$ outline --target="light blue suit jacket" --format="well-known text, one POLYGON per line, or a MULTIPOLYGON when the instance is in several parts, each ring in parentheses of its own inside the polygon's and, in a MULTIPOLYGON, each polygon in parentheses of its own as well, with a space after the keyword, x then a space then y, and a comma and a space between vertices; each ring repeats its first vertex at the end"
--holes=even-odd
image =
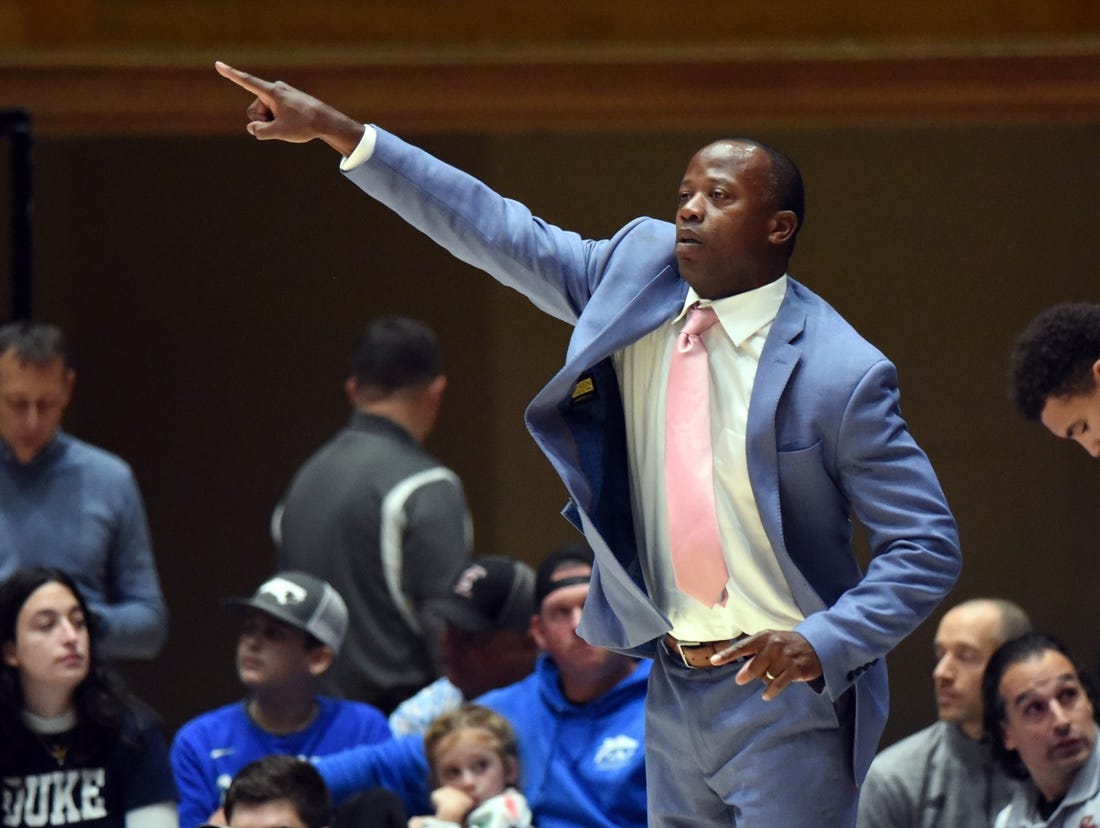
MULTIPOLYGON (((805 620, 796 629, 811 643, 824 668, 824 690, 833 701, 855 688, 854 773, 861 780, 874 754, 889 708, 884 655, 917 626, 953 586, 961 565, 956 525, 928 459, 912 439, 900 414, 895 367, 820 298, 792 279, 765 345, 752 392, 746 436, 749 476, 763 526, 805 620), (863 523, 873 558, 864 574, 851 550, 851 514, 863 523)), ((563 479, 572 500, 565 513, 583 532, 596 553, 596 567, 580 631, 592 644, 652 657, 657 641, 672 625, 649 599, 641 573, 632 517, 622 405, 610 355, 677 315, 688 290, 677 272, 673 224, 645 217, 632 221, 609 239, 594 241, 542 222, 520 203, 503 198, 477 180, 380 130, 373 157, 347 174, 352 181, 458 257, 528 296, 539 308, 575 326, 563 367, 532 401, 526 413, 528 429, 563 479)))

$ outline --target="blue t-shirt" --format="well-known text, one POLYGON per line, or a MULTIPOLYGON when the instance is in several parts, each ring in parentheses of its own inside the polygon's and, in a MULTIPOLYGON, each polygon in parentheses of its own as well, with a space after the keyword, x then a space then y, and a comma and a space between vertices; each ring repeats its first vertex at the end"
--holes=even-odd
POLYGON ((248 715, 245 700, 202 714, 184 725, 177 733, 171 748, 171 761, 180 793, 179 818, 181 828, 193 828, 206 822, 219 807, 233 777, 245 764, 272 754, 286 754, 310 760, 362 744, 372 744, 389 740, 391 735, 386 719, 380 711, 367 704, 318 696, 319 711, 313 722, 305 729, 291 734, 276 735, 261 729, 248 715))

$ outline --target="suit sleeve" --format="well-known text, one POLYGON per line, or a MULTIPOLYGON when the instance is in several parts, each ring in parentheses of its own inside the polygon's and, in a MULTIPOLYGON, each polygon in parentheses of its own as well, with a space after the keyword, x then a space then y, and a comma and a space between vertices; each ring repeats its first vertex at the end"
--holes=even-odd
POLYGON ((377 128, 377 141, 370 160, 344 173, 353 183, 460 259, 489 274, 498 281, 521 292, 543 311, 570 324, 575 324, 601 274, 601 251, 606 252, 607 242, 593 242, 534 217, 522 203, 502 197, 480 181, 377 128))
POLYGON ((913 440, 900 413, 895 368, 885 358, 872 365, 855 385, 841 416, 835 442, 835 458, 825 458, 827 465, 834 465, 842 492, 866 531, 872 558, 864 577, 841 594, 828 610, 810 614, 797 629, 807 638, 822 662, 827 693, 835 700, 868 668, 917 627, 954 585, 962 566, 956 525, 929 460, 913 440))

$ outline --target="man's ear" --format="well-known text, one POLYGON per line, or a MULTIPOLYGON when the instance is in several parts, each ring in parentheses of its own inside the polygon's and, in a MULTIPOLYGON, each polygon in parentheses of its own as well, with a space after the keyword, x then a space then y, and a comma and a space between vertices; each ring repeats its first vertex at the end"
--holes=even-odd
POLYGON ((335 655, 332 649, 326 645, 311 648, 308 652, 307 664, 310 672, 313 677, 319 677, 330 668, 335 658, 335 655))
POLYGON ((1002 743, 1005 749, 1010 750, 1015 750, 1017 749, 1015 741, 1008 732, 1003 721, 999 725, 1002 743))
POLYGON ((353 377, 348 377, 345 381, 344 388, 347 399, 350 405, 355 406, 357 402, 358 386, 356 379, 353 377))
POLYGON ((539 616, 538 611, 536 614, 531 616, 531 638, 535 639, 535 643, 539 650, 546 651, 547 647, 547 638, 542 632, 542 620, 539 616))
POLYGON ((436 411, 440 407, 445 389, 447 384, 447 379, 445 375, 441 374, 430 381, 427 388, 427 392, 436 411))
POLYGON ((769 236, 769 242, 776 245, 786 245, 794 235, 798 227, 798 219, 794 212, 789 210, 781 210, 774 214, 772 230, 769 236))

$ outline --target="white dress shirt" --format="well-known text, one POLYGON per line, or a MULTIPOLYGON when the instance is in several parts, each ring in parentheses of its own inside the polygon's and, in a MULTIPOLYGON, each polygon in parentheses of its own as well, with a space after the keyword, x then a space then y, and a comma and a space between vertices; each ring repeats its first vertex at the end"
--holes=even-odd
POLYGON ((746 457, 745 434, 752 388, 764 343, 787 290, 787 276, 754 290, 714 301, 702 300, 690 289, 683 308, 674 319, 613 355, 625 411, 635 529, 649 593, 657 606, 670 617, 674 637, 687 641, 713 641, 767 629, 791 630, 803 619, 765 533, 750 485, 746 457), (677 589, 673 573, 668 537, 664 452, 666 389, 670 355, 691 304, 713 307, 719 321, 701 335, 709 354, 712 443, 714 456, 713 476, 720 535, 730 577, 726 586, 729 598, 724 606, 708 607, 677 589))

